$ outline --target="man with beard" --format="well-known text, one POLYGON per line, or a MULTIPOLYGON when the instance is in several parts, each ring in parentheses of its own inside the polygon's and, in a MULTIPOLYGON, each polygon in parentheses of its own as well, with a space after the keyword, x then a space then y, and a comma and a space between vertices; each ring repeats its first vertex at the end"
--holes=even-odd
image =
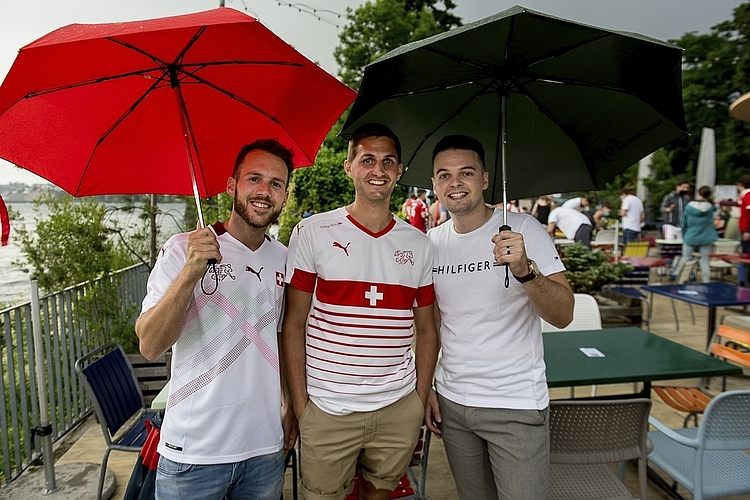
POLYGON ((355 201, 350 205, 304 219, 294 228, 289 244, 287 302, 282 335, 282 343, 294 408, 300 424, 302 487, 305 500, 343 500, 352 489, 355 468, 359 462, 358 498, 367 500, 388 499, 407 468, 414 451, 437 356, 438 340, 433 314, 432 257, 428 237, 389 211, 391 194, 403 170, 399 140, 386 126, 370 124, 358 128, 351 137, 344 170, 354 183, 355 201), (416 336, 415 357, 410 349, 416 336))
POLYGON ((534 500, 547 498, 548 478, 548 395, 540 317, 560 329, 573 319, 574 296, 563 273, 564 268, 551 240, 536 219, 528 215, 507 213, 507 223, 513 229, 498 232, 503 223, 503 212, 485 204, 483 193, 489 186, 489 175, 484 166, 484 149, 478 140, 464 135, 453 135, 440 139, 433 151, 433 188, 452 218, 427 233, 433 248, 433 276, 439 318, 442 353, 426 413, 427 426, 443 440, 460 500, 534 500), (506 285, 506 264, 513 276, 506 285))
POLYGON ((287 184, 293 165, 292 152, 274 139, 260 139, 240 149, 226 191, 234 200, 230 220, 171 237, 163 247, 148 281, 147 295, 136 328, 142 354, 152 361, 172 346, 173 354, 169 396, 158 448, 160 455, 156 479, 156 499, 163 500, 243 498, 278 500, 284 483, 284 450, 294 446, 296 430, 277 341, 283 303, 286 248, 265 234, 267 227, 276 220, 287 199, 287 184))

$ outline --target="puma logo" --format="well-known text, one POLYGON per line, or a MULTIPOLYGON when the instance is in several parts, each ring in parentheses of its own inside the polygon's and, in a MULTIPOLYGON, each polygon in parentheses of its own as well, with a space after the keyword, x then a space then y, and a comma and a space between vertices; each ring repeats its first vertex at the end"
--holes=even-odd
POLYGON ((246 266, 245 270, 250 272, 256 275, 260 282, 261 281, 262 283, 261 274, 261 273, 263 269, 263 267, 262 267, 256 272, 252 267, 248 266, 246 266))
POLYGON ((346 246, 344 246, 340 243, 336 241, 334 241, 332 245, 333 247, 342 249, 345 253, 348 257, 349 256, 348 249, 350 242, 347 243, 346 246))

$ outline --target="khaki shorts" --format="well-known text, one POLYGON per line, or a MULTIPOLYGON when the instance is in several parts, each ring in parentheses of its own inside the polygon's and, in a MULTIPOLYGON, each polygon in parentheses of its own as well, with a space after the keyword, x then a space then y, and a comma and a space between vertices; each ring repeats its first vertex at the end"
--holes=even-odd
POLYGON ((342 416, 326 414, 310 401, 305 408, 299 421, 300 437, 300 466, 303 496, 307 500, 343 500, 352 490, 356 466, 359 462, 361 476, 378 489, 393 490, 405 472, 412 458, 420 427, 424 417, 424 407, 417 393, 413 392, 387 407, 371 412, 357 412, 342 416))

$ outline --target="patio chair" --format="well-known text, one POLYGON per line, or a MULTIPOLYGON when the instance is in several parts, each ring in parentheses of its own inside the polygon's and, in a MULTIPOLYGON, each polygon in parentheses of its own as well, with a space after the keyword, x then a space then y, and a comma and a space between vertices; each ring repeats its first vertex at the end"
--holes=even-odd
MULTIPOLYGON (((414 500, 431 500, 426 494, 425 489, 431 432, 427 429, 425 425, 422 425, 412 459, 406 472, 400 480, 398 485, 390 495, 389 499, 414 500), (418 475, 414 468, 419 468, 418 475)), ((345 500, 357 500, 357 490, 359 479, 359 473, 354 476, 354 488, 351 494, 347 496, 345 500)))
MULTIPOLYGON (((750 448, 750 390, 727 391, 716 396, 707 407, 699 427, 671 429, 653 417, 648 422, 657 429, 648 434, 654 448, 647 458, 677 483, 691 492, 693 499, 716 498, 750 493, 750 456, 747 452, 750 448)), ((676 494, 676 483, 671 488, 676 494)))
MULTIPOLYGON (((668 386, 653 386, 652 388, 667 405, 679 411, 688 413, 683 423, 683 427, 687 427, 689 420, 693 419, 696 426, 698 425, 698 416, 703 413, 713 397, 700 386, 694 387, 668 386)), ((718 328, 712 339, 708 352, 709 354, 737 364, 750 370, 750 352, 743 352, 740 346, 750 344, 750 333, 722 324, 718 328)), ((726 378, 722 384, 722 391, 726 390, 726 378)))
POLYGON ((550 500, 565 499, 618 499, 635 498, 622 482, 624 474, 624 461, 638 459, 639 497, 645 500, 647 496, 648 419, 652 400, 645 398, 630 398, 617 400, 601 400, 551 401, 549 417, 550 441, 550 481, 549 496, 550 500), (619 477, 608 464, 620 461, 619 477))
POLYGON ((648 253, 650 242, 646 241, 631 241, 626 244, 623 254, 624 256, 641 257, 646 257, 648 253))
MULTIPOLYGON (((712 244, 711 254, 717 254, 721 255, 728 254, 734 254, 739 253, 740 242, 734 240, 728 240, 720 238, 712 244)), ((738 263, 716 258, 712 258, 709 262, 711 272, 716 271, 719 273, 720 278, 730 270, 737 267, 738 263)))
POLYGON ((75 369, 92 403, 96 417, 101 426, 106 446, 103 456, 96 498, 101 500, 108 459, 112 450, 135 452, 140 451, 148 435, 146 421, 152 417, 153 413, 148 412, 136 377, 130 363, 121 347, 116 342, 109 342, 93 350, 75 362, 75 369))
MULTIPOLYGON (((640 290, 640 286, 649 284, 650 276, 650 267, 635 267, 632 271, 625 273, 621 279, 613 284, 606 286, 606 290, 613 293, 623 295, 631 299, 635 299, 640 300, 646 311, 649 311, 648 303, 648 296, 640 290)), ((648 331, 650 331, 649 319, 647 314, 644 314, 645 321, 648 331)))
MULTIPOLYGON (((678 256, 673 259, 670 271, 670 278, 671 284, 686 284, 695 281, 695 272, 699 262, 698 259, 685 260, 682 256, 678 256)), ((674 316, 676 327, 676 331, 680 330, 678 315, 676 309, 675 299, 670 299, 674 316)), ((653 306, 652 297, 649 297, 649 304, 648 323, 650 329, 650 324, 653 306)), ((688 303, 692 324, 695 324, 695 316, 692 304, 688 303)))
MULTIPOLYGON (((541 332, 546 333, 560 331, 595 330, 602 330, 601 316, 598 304, 596 300, 593 296, 586 294, 574 294, 574 317, 570 324, 561 329, 554 326, 542 319, 541 320, 541 332)), ((592 386, 591 393, 592 397, 596 395, 596 386, 592 386)), ((574 397, 574 388, 570 387, 570 398, 574 397)))

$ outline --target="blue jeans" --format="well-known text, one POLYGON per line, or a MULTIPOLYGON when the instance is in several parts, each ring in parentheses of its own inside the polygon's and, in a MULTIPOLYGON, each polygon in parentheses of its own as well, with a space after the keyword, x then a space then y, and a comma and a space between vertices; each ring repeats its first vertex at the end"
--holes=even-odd
POLYGON ((171 461, 162 456, 159 460, 156 477, 156 500, 221 500, 225 498, 237 500, 280 500, 284 482, 284 450, 275 453, 252 458, 237 463, 203 465, 185 464, 171 461))
POLYGON ((623 232, 623 245, 625 245, 630 241, 640 241, 640 233, 641 232, 628 229, 624 229, 623 232))

